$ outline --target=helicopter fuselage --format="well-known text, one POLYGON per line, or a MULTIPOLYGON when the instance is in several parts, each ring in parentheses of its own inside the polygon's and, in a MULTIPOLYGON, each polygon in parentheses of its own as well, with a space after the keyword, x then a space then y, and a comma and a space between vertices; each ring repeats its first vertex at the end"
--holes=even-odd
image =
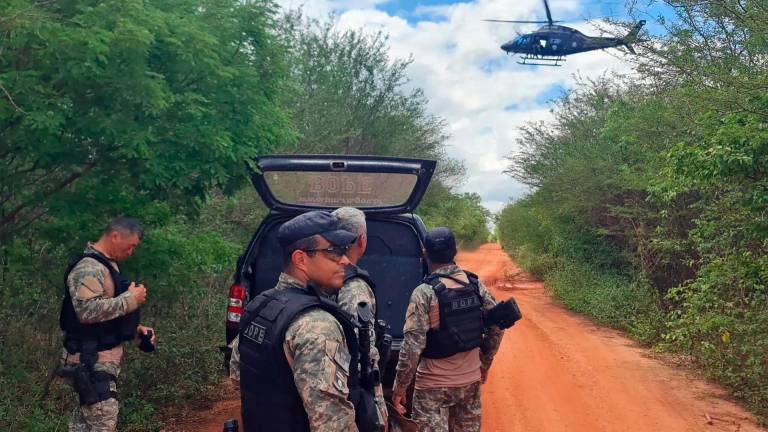
POLYGON ((626 43, 621 38, 603 37, 593 37, 587 36, 575 29, 569 27, 556 25, 545 25, 534 32, 521 35, 515 39, 501 45, 501 49, 508 53, 533 55, 534 56, 559 57, 577 53, 614 47, 621 46, 626 43))

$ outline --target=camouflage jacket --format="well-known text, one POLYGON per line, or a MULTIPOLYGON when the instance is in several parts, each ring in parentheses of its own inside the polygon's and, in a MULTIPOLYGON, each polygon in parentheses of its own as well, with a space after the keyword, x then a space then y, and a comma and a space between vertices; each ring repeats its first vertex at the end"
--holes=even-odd
MULTIPOLYGON (((429 312, 432 305, 437 303, 437 298, 430 284, 423 283, 414 289, 407 309, 404 327, 404 339, 400 351, 395 380, 393 387, 393 394, 404 395, 408 387, 415 377, 421 354, 426 346, 427 333, 431 326, 429 312)), ((504 331, 495 326, 491 326, 484 331, 480 349, 481 375, 485 377, 495 355, 498 350, 504 331)), ((483 309, 488 310, 496 305, 496 301, 484 285, 480 282, 479 287, 480 294, 483 300, 483 309)), ((451 265, 437 269, 433 274, 440 275, 452 275, 463 272, 457 265, 451 265)))
MULTIPOLYGON (((312 309, 298 316, 287 328, 283 345, 284 352, 293 372, 294 381, 299 394, 303 400, 311 431, 325 431, 329 432, 342 431, 357 431, 354 408, 348 398, 349 391, 347 384, 350 357, 342 327, 332 315, 322 309, 312 309)), ((239 380, 240 362, 238 346, 240 340, 236 338, 233 344, 233 349, 230 365, 230 377, 239 380)), ((305 285, 285 273, 281 273, 275 289, 285 289, 291 287, 306 290, 305 285)))
MULTIPOLYGON (((376 311, 376 302, 374 293, 371 287, 361 278, 356 277, 348 280, 340 290, 337 297, 337 301, 341 309, 355 317, 357 313, 357 304, 360 302, 366 302, 370 307, 374 315, 376 311)), ((380 416, 381 416, 384 424, 387 420, 387 411, 381 383, 375 389, 376 402, 380 416)), ((379 353, 375 345, 377 340, 375 334, 372 330, 370 334, 371 343, 370 358, 376 366, 379 359, 379 353)))
MULTIPOLYGON (((127 314, 134 311, 138 308, 138 303, 132 293, 126 292, 114 298, 115 287, 109 271, 106 267, 94 259, 90 258, 84 258, 75 266, 69 274, 66 281, 76 315, 81 322, 87 324, 107 321, 127 314)), ((99 353, 99 362, 119 362, 122 355, 122 346, 99 353)), ((93 244, 89 243, 84 252, 89 253, 102 253, 93 248, 93 244)), ((66 350, 64 356, 66 362, 77 362, 77 356, 66 355, 66 350)), ((115 269, 119 270, 117 264, 113 262, 115 269)))

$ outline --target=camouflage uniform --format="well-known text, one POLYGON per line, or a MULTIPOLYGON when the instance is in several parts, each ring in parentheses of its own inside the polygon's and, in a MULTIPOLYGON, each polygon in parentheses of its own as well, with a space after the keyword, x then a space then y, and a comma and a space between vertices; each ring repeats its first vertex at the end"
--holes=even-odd
MULTIPOLYGON (((376 314, 376 302, 374 293, 370 286, 361 278, 357 277, 347 280, 339 292, 337 298, 337 302, 342 309, 351 315, 356 316, 358 303, 365 302, 370 306, 372 313, 376 314)), ((375 389, 375 400, 380 415, 382 419, 382 423, 386 424, 388 415, 382 387, 380 383, 375 389)), ((371 343, 370 357, 375 365, 378 365, 379 357, 379 353, 376 347, 376 339, 375 332, 371 331, 370 337, 371 343)))
MULTIPOLYGON (((420 423, 422 431, 432 432, 455 431, 480 431, 480 381, 466 386, 424 389, 415 389, 413 397, 413 419, 420 423)), ((426 346, 427 333, 431 326, 429 314, 430 308, 439 302, 430 284, 423 283, 414 290, 406 313, 406 320, 404 326, 404 339, 400 351, 393 391, 397 395, 403 395, 415 377, 421 354, 426 346)), ((484 331, 480 351, 481 376, 484 381, 500 343, 504 332, 494 325, 484 331)), ((483 309, 487 310, 496 305, 496 301, 481 282, 478 289, 483 300, 483 309)), ((458 266, 450 265, 438 269, 432 274, 447 275, 464 274, 458 266)))
MULTIPOLYGON (((72 269, 67 279, 67 286, 73 302, 74 309, 80 321, 87 324, 107 321, 130 313, 138 308, 138 303, 132 293, 126 292, 114 298, 115 287, 108 269, 93 258, 84 258, 72 269)), ((102 432, 115 431, 118 417, 118 400, 111 398, 89 406, 79 406, 75 408, 69 424, 69 432, 102 432)), ((120 372, 120 363, 123 352, 123 346, 118 346, 109 350, 98 353, 98 359, 93 370, 107 372, 117 377, 120 372)), ((79 354, 72 355, 63 350, 62 355, 63 366, 79 364, 79 354)), ((84 253, 100 253, 89 244, 84 253)), ((116 383, 110 382, 111 390, 116 391, 116 383)), ((114 268, 118 269, 117 264, 113 262, 114 268)))
MULTIPOLYGON (((332 432, 343 431, 357 431, 354 407, 348 399, 349 390, 347 385, 350 357, 341 325, 330 313, 320 309, 312 309, 296 317, 286 330, 283 348, 288 362, 292 369, 295 385, 303 401, 311 430, 332 432)), ((275 289, 298 288, 303 290, 307 289, 302 283, 282 272, 275 289)), ((239 340, 235 340, 230 365, 231 378, 239 379, 240 357, 238 348, 239 340)))
POLYGON ((421 425, 420 432, 480 432, 481 407, 480 398, 480 382, 476 382, 468 386, 449 388, 427 389, 418 389, 414 391, 413 412, 413 418, 421 425))

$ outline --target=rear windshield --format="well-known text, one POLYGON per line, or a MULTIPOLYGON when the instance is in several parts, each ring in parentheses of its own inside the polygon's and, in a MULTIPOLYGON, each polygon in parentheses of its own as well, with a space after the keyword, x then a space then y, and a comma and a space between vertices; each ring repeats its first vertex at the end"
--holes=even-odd
POLYGON ((416 174, 396 173, 383 173, 323 172, 303 171, 299 172, 283 171, 274 171, 265 173, 266 184, 277 200, 285 204, 293 204, 310 206, 331 207, 351 206, 360 208, 373 207, 386 207, 404 204, 412 193, 418 178, 416 174))

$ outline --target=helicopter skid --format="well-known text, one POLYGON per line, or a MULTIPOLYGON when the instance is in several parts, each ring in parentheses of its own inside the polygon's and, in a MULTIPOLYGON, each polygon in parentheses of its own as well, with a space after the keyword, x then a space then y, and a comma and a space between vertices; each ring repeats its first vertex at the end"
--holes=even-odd
POLYGON ((559 63, 567 61, 564 56, 551 56, 530 54, 526 54, 519 59, 517 63, 524 65, 554 66, 561 66, 559 63))

